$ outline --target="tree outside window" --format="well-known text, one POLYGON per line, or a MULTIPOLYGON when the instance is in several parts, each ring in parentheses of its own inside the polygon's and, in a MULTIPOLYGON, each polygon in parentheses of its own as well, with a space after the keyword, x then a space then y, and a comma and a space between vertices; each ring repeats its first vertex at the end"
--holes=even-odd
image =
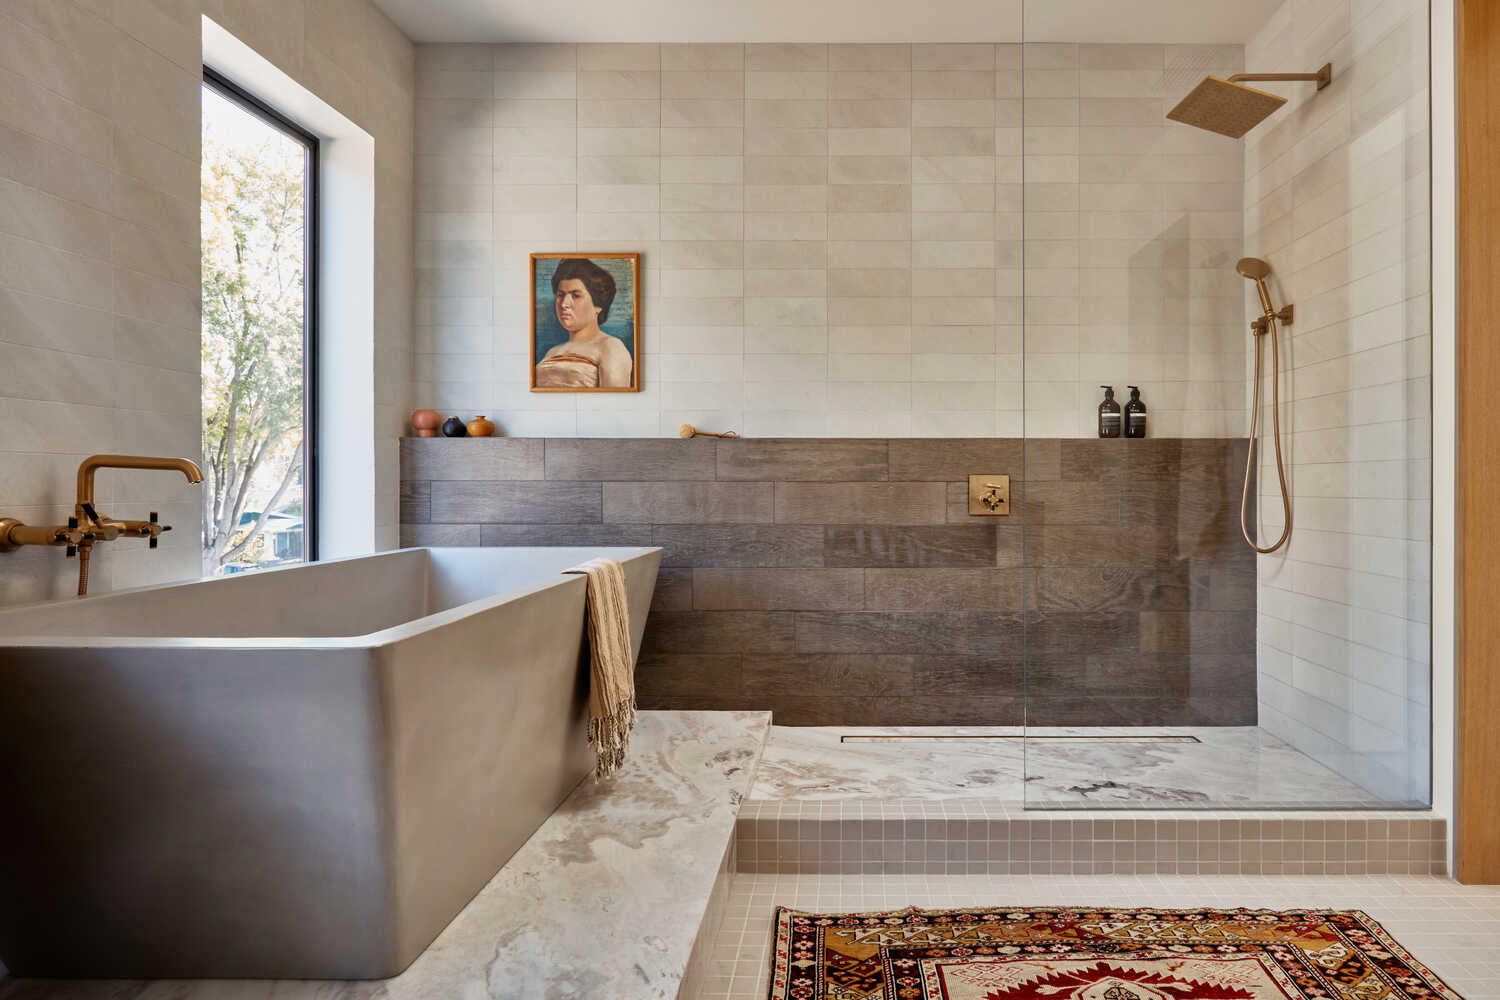
POLYGON ((304 557, 306 289, 307 147, 213 88, 204 85, 201 188, 203 487, 203 572, 212 575, 298 561, 304 557))

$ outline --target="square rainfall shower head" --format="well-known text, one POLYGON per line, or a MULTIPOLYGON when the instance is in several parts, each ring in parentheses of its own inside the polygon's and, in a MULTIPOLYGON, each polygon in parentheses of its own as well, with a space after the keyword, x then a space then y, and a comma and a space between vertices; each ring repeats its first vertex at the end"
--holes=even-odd
POLYGON ((1287 102, 1286 98, 1225 80, 1209 76, 1190 92, 1166 117, 1172 120, 1238 139, 1287 102))

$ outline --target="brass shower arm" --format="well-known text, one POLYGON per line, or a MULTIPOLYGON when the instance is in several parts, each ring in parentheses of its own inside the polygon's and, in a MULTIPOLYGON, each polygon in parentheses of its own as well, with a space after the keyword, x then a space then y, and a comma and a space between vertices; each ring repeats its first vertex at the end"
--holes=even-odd
POLYGON ((1316 81, 1318 90, 1322 90, 1332 82, 1332 63, 1326 63, 1315 73, 1242 73, 1229 76, 1226 82, 1235 83, 1244 81, 1255 82, 1281 82, 1316 81))

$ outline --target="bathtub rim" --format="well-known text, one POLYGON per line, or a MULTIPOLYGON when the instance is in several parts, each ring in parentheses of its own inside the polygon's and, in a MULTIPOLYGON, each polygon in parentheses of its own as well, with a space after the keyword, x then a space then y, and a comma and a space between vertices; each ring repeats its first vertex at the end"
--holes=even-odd
MULTIPOLYGON (((158 648, 180 650, 259 650, 290 649, 320 650, 375 649, 385 647, 514 601, 557 588, 586 586, 582 574, 544 573, 537 582, 517 586, 449 608, 368 633, 346 636, 195 637, 110 635, 100 636, 71 636, 0 633, 0 649, 35 649, 158 648)), ((255 577, 347 562, 407 558, 409 553, 419 553, 430 571, 432 551, 538 551, 550 549, 575 549, 618 558, 623 562, 665 551, 659 546, 584 546, 420 546, 319 560, 255 571, 255 577)), ((97 595, 98 599, 216 583, 233 577, 202 577, 111 591, 97 595)), ((89 599, 85 597, 35 602, 0 609, 3 615, 89 599)))

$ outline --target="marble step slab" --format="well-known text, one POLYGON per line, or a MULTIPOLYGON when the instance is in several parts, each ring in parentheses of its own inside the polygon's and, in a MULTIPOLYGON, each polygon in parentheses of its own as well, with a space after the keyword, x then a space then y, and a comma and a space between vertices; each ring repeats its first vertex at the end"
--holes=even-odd
POLYGON ((557 997, 609 997, 613 1000, 653 1000, 693 995, 689 977, 702 976, 704 942, 713 943, 725 909, 737 814, 751 787, 771 722, 765 712, 641 712, 633 738, 630 761, 616 777, 598 784, 586 779, 410 967, 387 981, 166 981, 160 982, 0 980, 0 1000, 158 996, 182 1000, 234 997, 239 1000, 434 1000, 441 998, 540 1000, 557 997))

